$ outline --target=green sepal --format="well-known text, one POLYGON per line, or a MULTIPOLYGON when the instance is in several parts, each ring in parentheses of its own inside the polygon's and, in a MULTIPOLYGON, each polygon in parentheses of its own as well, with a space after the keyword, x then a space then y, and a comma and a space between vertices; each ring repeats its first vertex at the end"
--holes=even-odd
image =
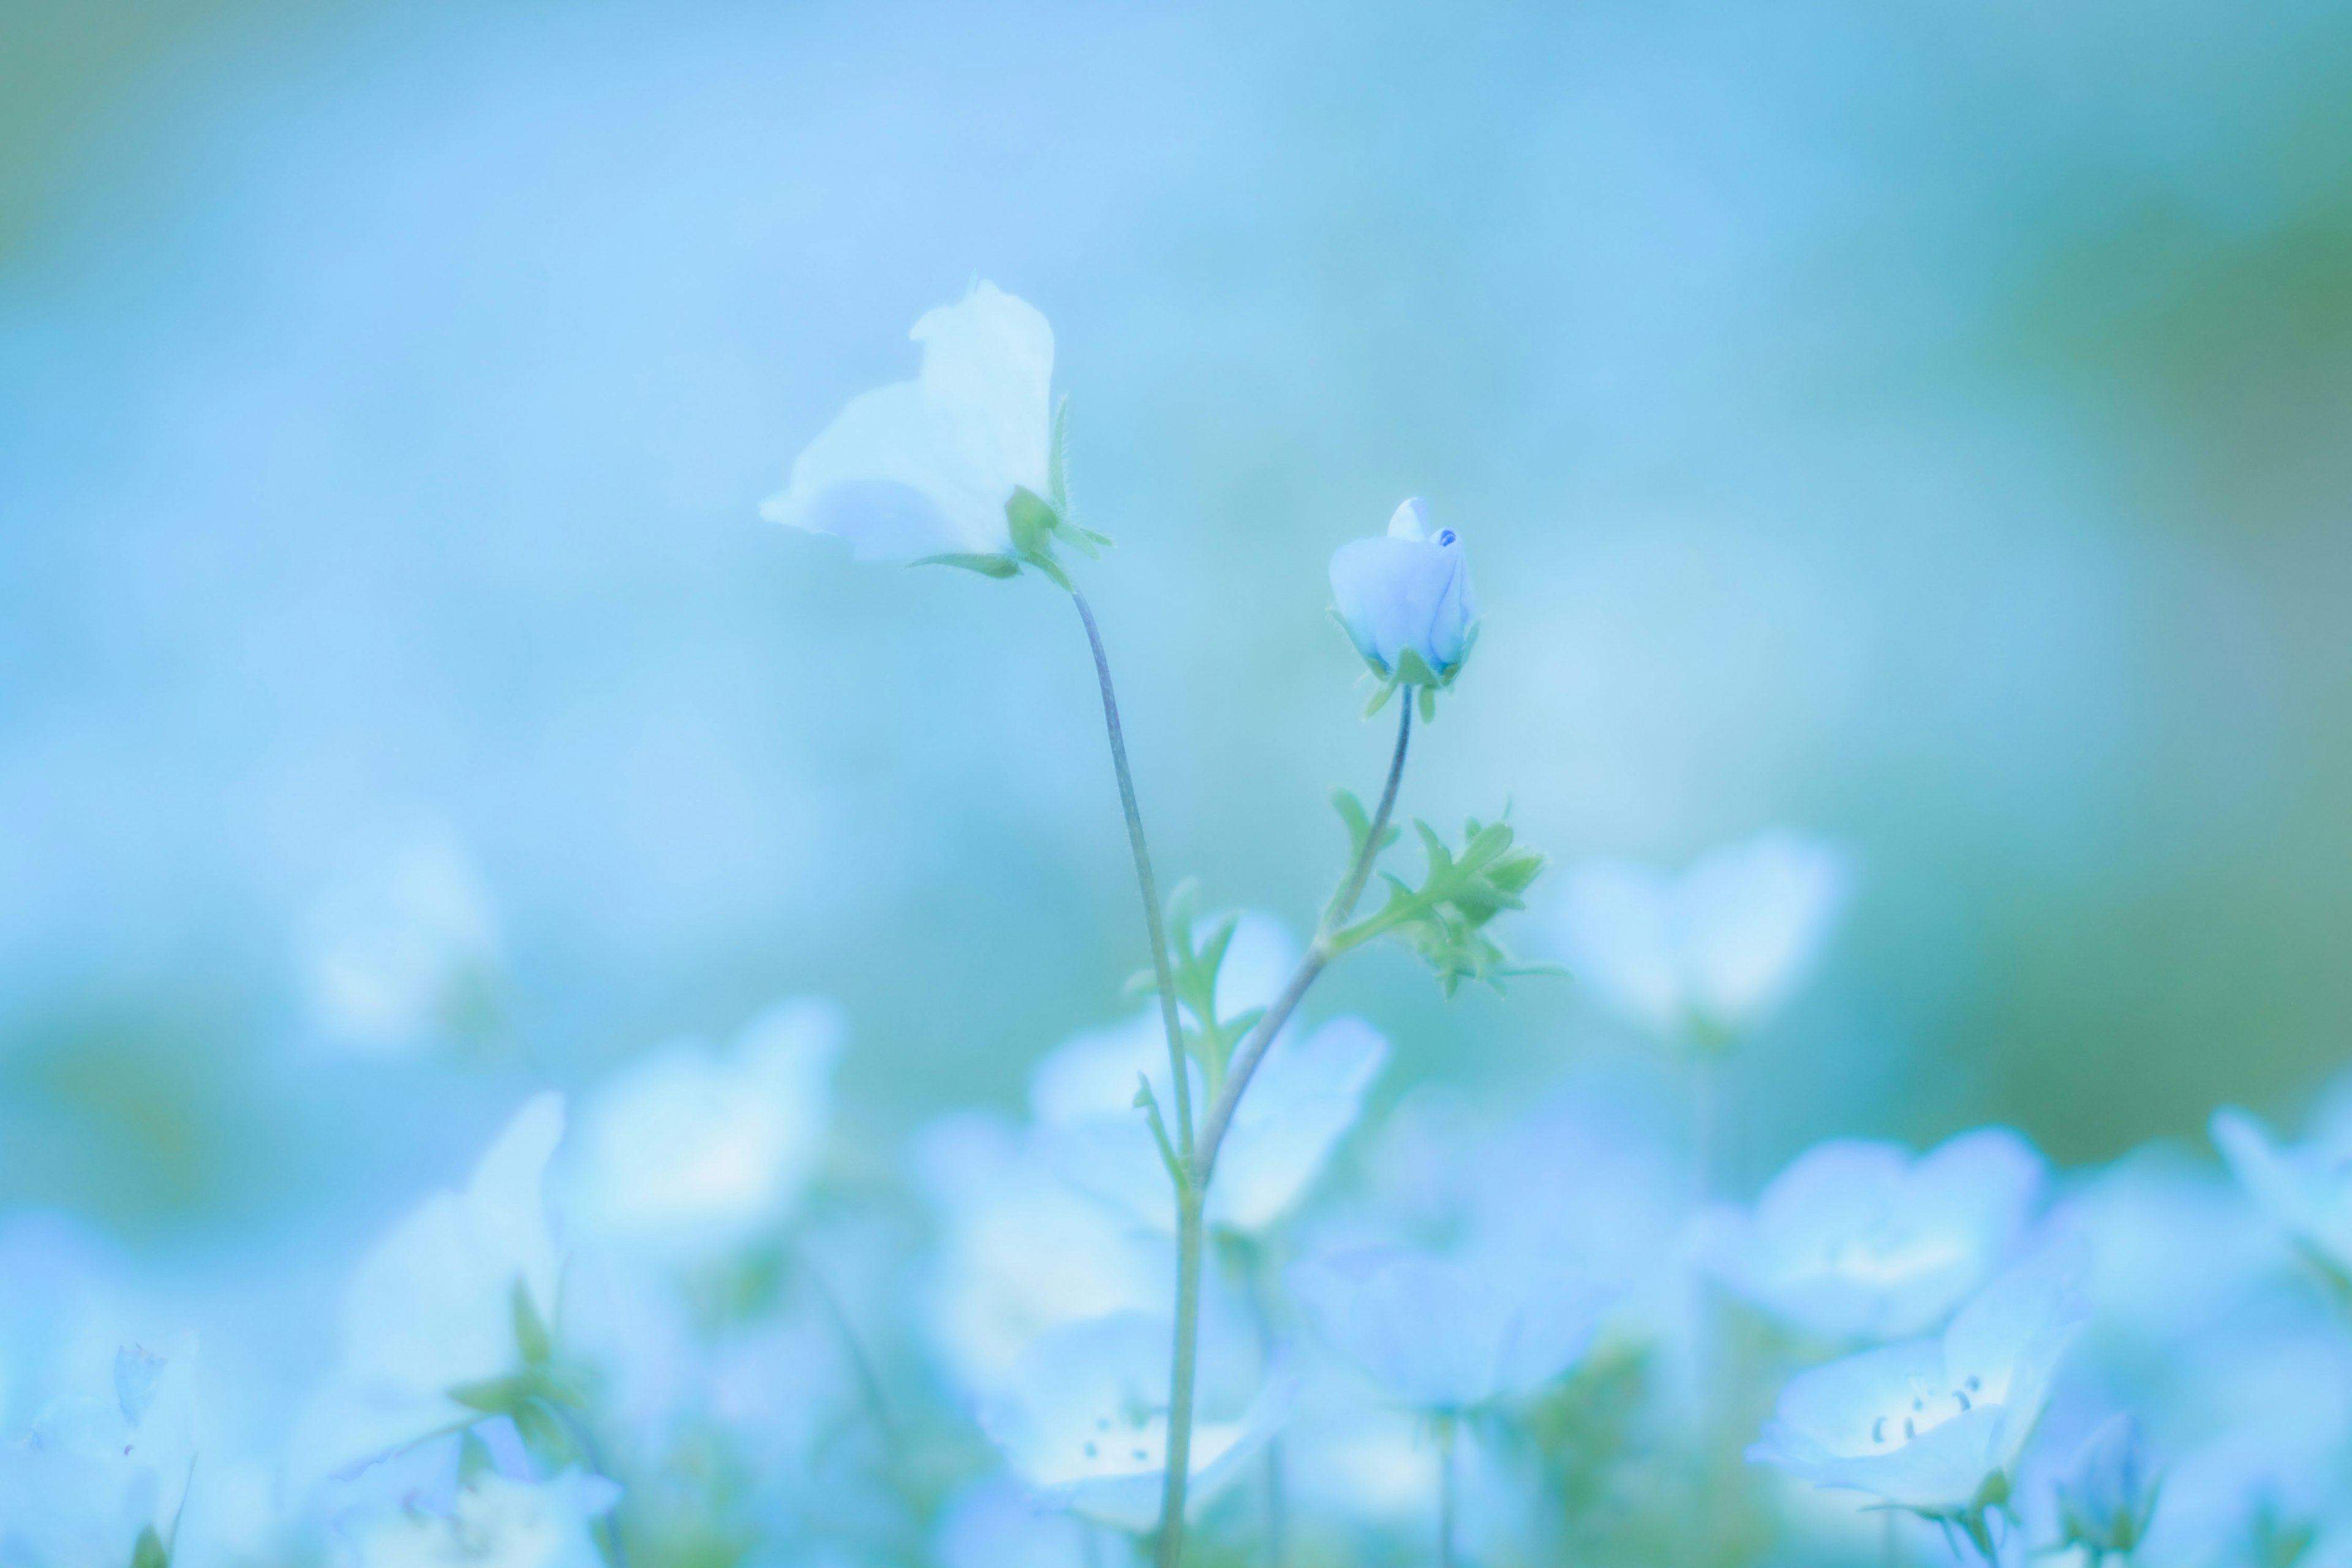
POLYGON ((1016 576, 1020 569, 1020 563, 1012 557, 995 554, 970 553, 945 553, 919 558, 908 563, 910 566, 934 565, 959 568, 1000 580, 1016 576))
POLYGON ((151 1524, 142 1528, 137 1539, 131 1562, 131 1568, 169 1568, 170 1555, 155 1528, 151 1524))
POLYGON ((1376 715, 1398 691, 1400 683, 1391 678, 1378 687, 1363 711, 1362 718, 1369 719, 1376 715))
POLYGON ((1417 689, 1420 717, 1424 725, 1433 721, 1436 710, 1436 687, 1424 685, 1417 689))
POLYGON ((511 1291, 511 1308, 516 1344, 527 1366, 536 1367, 546 1365, 552 1360, 552 1338, 524 1280, 518 1277, 511 1291))
POLYGON ((589 1401, 584 1377, 574 1372, 548 1365, 501 1377, 453 1385, 445 1392, 457 1404, 487 1415, 501 1415, 519 1417, 518 1413, 536 1401, 583 1409, 589 1401))

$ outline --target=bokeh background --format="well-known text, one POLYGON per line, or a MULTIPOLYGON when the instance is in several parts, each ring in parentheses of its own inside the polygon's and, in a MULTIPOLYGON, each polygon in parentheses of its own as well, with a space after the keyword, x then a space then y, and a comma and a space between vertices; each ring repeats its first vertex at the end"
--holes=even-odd
MULTIPOLYGON (((0 1202, 55 1208, 226 1282, 244 1250, 317 1259, 320 1300, 379 1222, 469 1161, 528 1083, 574 1084, 671 1035, 727 1035, 773 996, 822 991, 847 1009, 833 1155, 846 1182, 889 1180, 908 1130, 950 1106, 1016 1104, 1030 1063, 1070 1031, 1117 1016, 1143 950, 1080 628, 1044 585, 866 566, 753 510, 848 395, 912 373, 911 320, 988 277, 1049 314, 1072 406, 1076 505, 1118 548, 1091 569, 1163 875, 1307 924, 1340 858, 1328 787, 1372 788, 1389 741, 1325 612, 1327 553, 1416 492, 1470 539, 1486 624, 1476 659, 1420 751, 1404 805, 1441 823, 1501 807, 1551 853, 1685 859, 1724 839, 1789 824, 1851 849, 1858 893, 1818 981, 1735 1068, 1750 1179, 1831 1131, 1929 1138, 2000 1119, 2070 1163, 2200 1129, 2217 1100, 2291 1114, 2346 1056, 2352 962, 2352 10, 2114 0, 1523 5, 324 5, 17 0, 0 10, 0 1202), (339 970, 353 949, 436 980, 429 1019, 339 970)), ((1364 1011, 1397 1041, 1381 1097, 1436 1079, 1503 1097, 1636 1049, 1565 981, 1443 1000, 1407 953, 1381 952, 1335 973, 1319 1005, 1364 1011)), ((1545 957, 1542 902, 1508 940, 1545 957)))

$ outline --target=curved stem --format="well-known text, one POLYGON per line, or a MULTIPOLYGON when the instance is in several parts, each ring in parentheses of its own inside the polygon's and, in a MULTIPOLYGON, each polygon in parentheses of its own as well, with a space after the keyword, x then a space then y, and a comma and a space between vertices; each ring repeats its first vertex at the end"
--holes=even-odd
POLYGON ((1205 1180, 1195 1162, 1194 1132, 1181 1026, 1160 904, 1136 795, 1107 655, 1096 620, 1083 594, 1073 585, 1069 592, 1087 636, 1098 679, 1107 731, 1141 898, 1167 1044, 1177 1125, 1175 1183, 1179 1212, 1179 1279, 1171 1358, 1167 1460, 1158 1557, 1162 1568, 1174 1568, 1181 1558, 1196 1363, 1202 1242, 1202 1194, 1205 1180))
POLYGON ((1169 1053, 1177 1123, 1179 1152, 1189 1165, 1193 1153, 1193 1131, 1181 1023, 1159 897, 1126 751, 1114 688, 1104 646, 1093 614, 1083 594, 1074 586, 1070 592, 1088 638, 1098 679, 1108 734, 1142 902, 1169 1053))
POLYGON ((1412 704, 1409 696, 1402 703, 1398 734, 1383 792, 1354 867, 1289 982, 1235 1050, 1224 1081, 1204 1121, 1195 1167, 1197 1186, 1205 1189, 1223 1140, 1239 1100, 1267 1049, 1324 967, 1342 950, 1333 940, 1348 920, 1370 879, 1396 802, 1411 742, 1412 704))

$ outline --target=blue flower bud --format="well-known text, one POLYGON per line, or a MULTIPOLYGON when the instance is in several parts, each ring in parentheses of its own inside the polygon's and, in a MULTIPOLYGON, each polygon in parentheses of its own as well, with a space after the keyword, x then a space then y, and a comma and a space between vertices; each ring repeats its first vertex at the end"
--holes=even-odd
POLYGON ((1337 615, 1360 655, 1382 680, 1408 686, 1440 687, 1450 685, 1475 641, 1478 619, 1462 542, 1454 530, 1429 531, 1424 502, 1416 498, 1399 506, 1384 537, 1359 540, 1341 547, 1331 559, 1330 578, 1337 615))
POLYGON ((2056 1489, 2066 1544, 2083 1548, 2096 1561, 2109 1554, 2129 1554, 2145 1540, 2158 1491, 2137 1426, 2128 1415, 2117 1415, 2102 1426, 2083 1447, 2067 1476, 2056 1489))

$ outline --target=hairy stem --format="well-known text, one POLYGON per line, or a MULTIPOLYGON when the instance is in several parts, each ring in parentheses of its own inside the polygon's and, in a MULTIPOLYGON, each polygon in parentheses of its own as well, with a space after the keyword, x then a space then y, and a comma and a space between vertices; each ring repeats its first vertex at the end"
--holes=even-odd
POLYGON ((1204 1121, 1196 1165, 1196 1185, 1205 1188, 1237 1104, 1267 1049, 1316 979, 1339 950, 1332 941, 1351 914, 1371 876, 1395 805, 1408 752, 1412 728, 1412 702, 1401 701, 1401 718, 1397 739, 1383 791, 1359 857, 1299 965, 1279 995, 1236 1047, 1224 1081, 1204 1121))

